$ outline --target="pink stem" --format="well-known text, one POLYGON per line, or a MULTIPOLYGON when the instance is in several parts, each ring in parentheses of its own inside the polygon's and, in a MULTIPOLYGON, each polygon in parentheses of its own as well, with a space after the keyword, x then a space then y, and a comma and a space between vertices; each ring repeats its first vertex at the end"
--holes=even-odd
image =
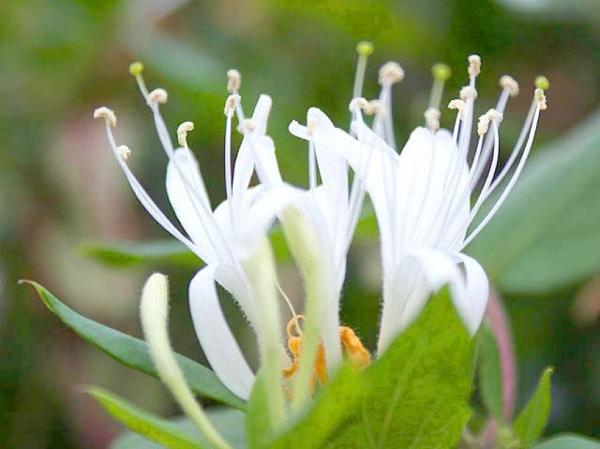
POLYGON ((516 365, 512 342, 510 324, 500 297, 495 291, 491 291, 487 307, 486 314, 488 321, 495 336, 499 352, 502 373, 503 393, 503 413, 505 421, 509 421, 511 419, 514 409, 516 394, 516 365))
MULTIPOLYGON (((491 290, 486 311, 487 320, 495 336, 499 354, 502 374, 503 396, 503 416, 505 421, 509 422, 513 414, 516 396, 516 365, 512 342, 510 324, 501 299, 497 292, 491 290)), ((483 447, 493 447, 496 435, 497 428, 497 424, 494 419, 490 419, 487 423, 482 434, 483 447)))

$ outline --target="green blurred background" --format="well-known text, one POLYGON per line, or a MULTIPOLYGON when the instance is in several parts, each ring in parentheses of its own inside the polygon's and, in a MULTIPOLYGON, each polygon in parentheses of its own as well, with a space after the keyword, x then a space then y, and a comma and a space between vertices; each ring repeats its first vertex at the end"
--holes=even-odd
MULTIPOLYGON (((477 52, 484 59, 479 91, 481 113, 494 104, 499 76, 508 72, 521 82, 522 95, 510 103, 503 124, 503 157, 511 149, 530 102, 533 78, 541 72, 550 78, 549 109, 543 114, 530 167, 521 186, 502 212, 470 250, 483 263, 510 313, 519 368, 519 404, 529 395, 544 365, 555 366, 552 418, 549 433, 566 430, 599 436, 600 396, 600 164, 600 6, 597 1, 520 0, 322 1, 240 1, 199 2, 147 0, 4 0, 0 6, 0 370, 0 448, 105 448, 120 430, 78 387, 92 383, 107 387, 143 407, 170 416, 178 412, 159 382, 120 366, 67 331, 17 279, 37 279, 79 312, 139 337, 137 306, 142 279, 157 268, 171 276, 173 297, 172 330, 177 350, 202 360, 187 310, 186 287, 195 267, 186 259, 157 257, 149 261, 106 259, 102 263, 89 257, 90 242, 139 242, 167 237, 136 202, 108 149, 102 126, 92 120, 92 109, 106 103, 119 115, 118 139, 132 148, 131 164, 158 203, 168 209, 163 182, 165 162, 152 128, 151 117, 126 69, 132 60, 143 60, 149 85, 166 87, 171 99, 163 109, 172 130, 183 120, 194 120, 197 128, 189 138, 199 157, 214 204, 224 197, 222 163, 226 69, 236 66, 243 74, 242 94, 247 110, 262 91, 275 99, 269 131, 274 138, 285 177, 294 183, 306 185, 306 147, 286 132, 291 119, 303 120, 307 108, 317 104, 343 127, 349 120, 347 109, 353 78, 356 42, 365 38, 376 44, 364 92, 368 98, 377 94, 376 69, 383 61, 398 60, 408 74, 395 92, 395 117, 399 142, 421 121, 428 95, 431 64, 442 60, 454 68, 445 102, 466 82, 465 56, 477 52)), ((377 326, 379 272, 376 240, 367 232, 351 251, 342 317, 373 347, 377 326)), ((293 268, 285 264, 280 273, 295 300, 301 296, 293 268)), ((234 307, 227 303, 242 342, 253 343, 234 307)), ((451 125, 451 114, 445 114, 443 124, 451 125)))

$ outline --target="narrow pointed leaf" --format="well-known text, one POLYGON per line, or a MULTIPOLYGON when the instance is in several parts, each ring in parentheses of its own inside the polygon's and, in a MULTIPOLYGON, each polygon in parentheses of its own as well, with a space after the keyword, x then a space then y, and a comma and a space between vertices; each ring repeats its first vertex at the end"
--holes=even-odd
POLYGON ((581 436, 570 434, 562 434, 535 445, 533 449, 600 449, 600 441, 581 436))
POLYGON ((181 243, 174 239, 162 240, 141 242, 137 243, 133 242, 122 242, 108 243, 96 242, 84 244, 80 250, 87 256, 105 265, 112 267, 128 267, 146 264, 169 264, 194 268, 198 268, 203 265, 202 261, 181 243))
MULTIPOLYGON (((53 313, 67 326, 84 339, 97 347, 108 355, 126 366, 158 378, 158 374, 150 357, 146 342, 123 333, 85 317, 79 314, 67 306, 37 282, 25 281, 35 289, 39 296, 49 310, 53 313)), ((238 409, 244 409, 244 402, 228 390, 211 370, 196 362, 184 356, 177 354, 177 360, 192 391, 202 396, 231 406, 238 409)))
POLYGON ((546 426, 548 420, 551 404, 551 380, 552 368, 547 368, 542 375, 534 393, 525 407, 515 421, 513 425, 513 429, 521 444, 524 449, 531 447, 542 434, 546 426))
POLYGON ((97 387, 91 387, 87 392, 94 397, 105 410, 108 413, 115 419, 132 431, 141 435, 152 441, 160 444, 169 449, 199 449, 208 448, 208 446, 202 444, 196 439, 171 422, 163 419, 143 410, 108 392, 97 387))
MULTIPOLYGON (((245 415, 238 410, 221 407, 205 409, 211 423, 212 423, 220 434, 224 436, 227 441, 235 449, 246 449, 245 422, 245 415)), ((161 449, 163 447, 138 434, 128 431, 126 431, 110 444, 110 449, 161 449)), ((189 419, 180 417, 168 421, 179 430, 195 437, 209 448, 209 445, 189 419)))
POLYGON ((497 421, 502 422, 503 418, 503 389, 501 365, 499 351, 495 337, 489 326, 483 324, 478 337, 479 342, 478 355, 478 362, 479 388, 482 400, 487 409, 497 421))

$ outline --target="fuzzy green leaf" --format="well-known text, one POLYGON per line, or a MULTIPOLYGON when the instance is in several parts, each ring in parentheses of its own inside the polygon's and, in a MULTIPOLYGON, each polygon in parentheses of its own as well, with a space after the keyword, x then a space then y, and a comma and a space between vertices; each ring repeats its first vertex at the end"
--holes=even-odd
POLYGON ((551 404, 551 380, 552 368, 547 368, 542 375, 534 393, 525 407, 514 422, 513 429, 521 444, 522 448, 526 449, 532 446, 542 434, 546 426, 548 420, 551 404))
POLYGON ((301 449, 325 447, 328 440, 351 418, 355 415, 363 392, 359 372, 348 363, 337 373, 321 392, 305 415, 285 433, 276 440, 268 449, 301 449))
MULTIPOLYGON (((220 434, 224 436, 228 443, 230 443, 234 449, 246 449, 245 420, 245 415, 238 410, 218 407, 205 409, 211 423, 212 423, 220 434)), ((120 436, 110 445, 110 449, 162 449, 163 447, 138 434, 129 431, 124 433, 120 436)), ((182 432, 192 435, 204 443, 209 446, 197 429, 187 418, 179 418, 168 421, 174 426, 182 432)))
POLYGON ((382 356, 364 374, 364 395, 353 423, 345 427, 327 448, 368 448, 423 449, 455 447, 470 416, 469 401, 471 390, 473 343, 454 307, 447 289, 443 289, 440 293, 433 296, 415 322, 395 340, 382 356))
MULTIPOLYGON (((97 347, 111 357, 130 368, 140 371, 158 378, 158 374, 151 359, 146 342, 123 333, 85 317, 79 314, 64 304, 55 296, 38 283, 30 281, 24 281, 34 288, 47 308, 53 313, 66 325, 84 339, 97 347)), ((231 406, 240 409, 244 409, 244 402, 228 390, 211 370, 196 362, 184 356, 177 354, 177 360, 192 391, 202 396, 231 406)))
POLYGON ((502 422, 503 418, 503 390, 501 364, 500 359, 499 352, 495 336, 489 326, 483 325, 480 330, 478 337, 479 349, 478 347, 479 384, 479 388, 482 400, 487 409, 497 421, 502 422))
POLYGON ((148 439, 160 444, 169 449, 198 449, 209 448, 191 435, 183 431, 171 422, 158 417, 135 406, 104 390, 97 387, 92 387, 86 391, 95 398, 105 410, 108 413, 115 419, 132 431, 144 436, 148 439))
POLYGON ((600 449, 600 442, 589 438, 572 434, 562 434, 549 439, 534 446, 534 449, 600 449))

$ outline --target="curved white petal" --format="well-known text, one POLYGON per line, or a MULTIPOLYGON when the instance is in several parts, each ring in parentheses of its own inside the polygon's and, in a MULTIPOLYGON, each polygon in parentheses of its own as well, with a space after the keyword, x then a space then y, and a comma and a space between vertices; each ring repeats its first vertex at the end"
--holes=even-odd
POLYGON ((463 254, 457 254, 457 258, 462 262, 464 268, 465 286, 465 296, 462 298, 456 298, 455 302, 458 310, 470 333, 473 334, 477 331, 483 319, 485 312, 489 296, 489 283, 487 275, 482 267, 476 260, 463 254), (459 303, 459 299, 464 299, 465 303, 459 303))
POLYGON ((166 185, 167 193, 172 206, 180 222, 195 244, 206 253, 206 263, 215 262, 217 255, 216 245, 223 245, 215 235, 214 222, 210 206, 198 167, 197 161, 189 150, 181 148, 174 152, 173 157, 167 166, 166 185), (180 177, 182 172, 185 178, 180 177))
POLYGON ((469 314, 469 303, 465 279, 458 266, 455 259, 446 253, 432 250, 423 250, 406 256, 400 260, 395 276, 389 283, 390 287, 385 294, 381 321, 378 348, 380 354, 404 328, 413 322, 420 312, 431 294, 437 292, 445 285, 449 286, 451 295, 458 312, 467 327, 471 331, 470 319, 465 319, 469 314))
MULTIPOLYGON (((238 197, 242 192, 248 188, 255 167, 255 163, 253 151, 253 142, 265 135, 272 102, 271 98, 264 94, 259 97, 252 116, 252 121, 255 127, 253 130, 249 131, 243 140, 235 160, 232 191, 234 198, 238 197)), ((260 152, 260 147, 256 149, 260 152)), ((261 146, 260 142, 256 145, 261 146)))
POLYGON ((189 290, 189 296, 190 308, 194 326, 196 333, 205 355, 212 368, 225 386, 242 399, 248 399, 253 385, 255 376, 248 365, 225 319, 219 303, 214 278, 217 265, 209 265, 197 273, 190 283, 189 290))
POLYGON ((282 183, 282 178, 276 157, 274 141, 268 136, 261 136, 257 138, 249 141, 252 146, 253 153, 255 158, 256 170, 259 181, 268 188, 274 187, 282 183))

